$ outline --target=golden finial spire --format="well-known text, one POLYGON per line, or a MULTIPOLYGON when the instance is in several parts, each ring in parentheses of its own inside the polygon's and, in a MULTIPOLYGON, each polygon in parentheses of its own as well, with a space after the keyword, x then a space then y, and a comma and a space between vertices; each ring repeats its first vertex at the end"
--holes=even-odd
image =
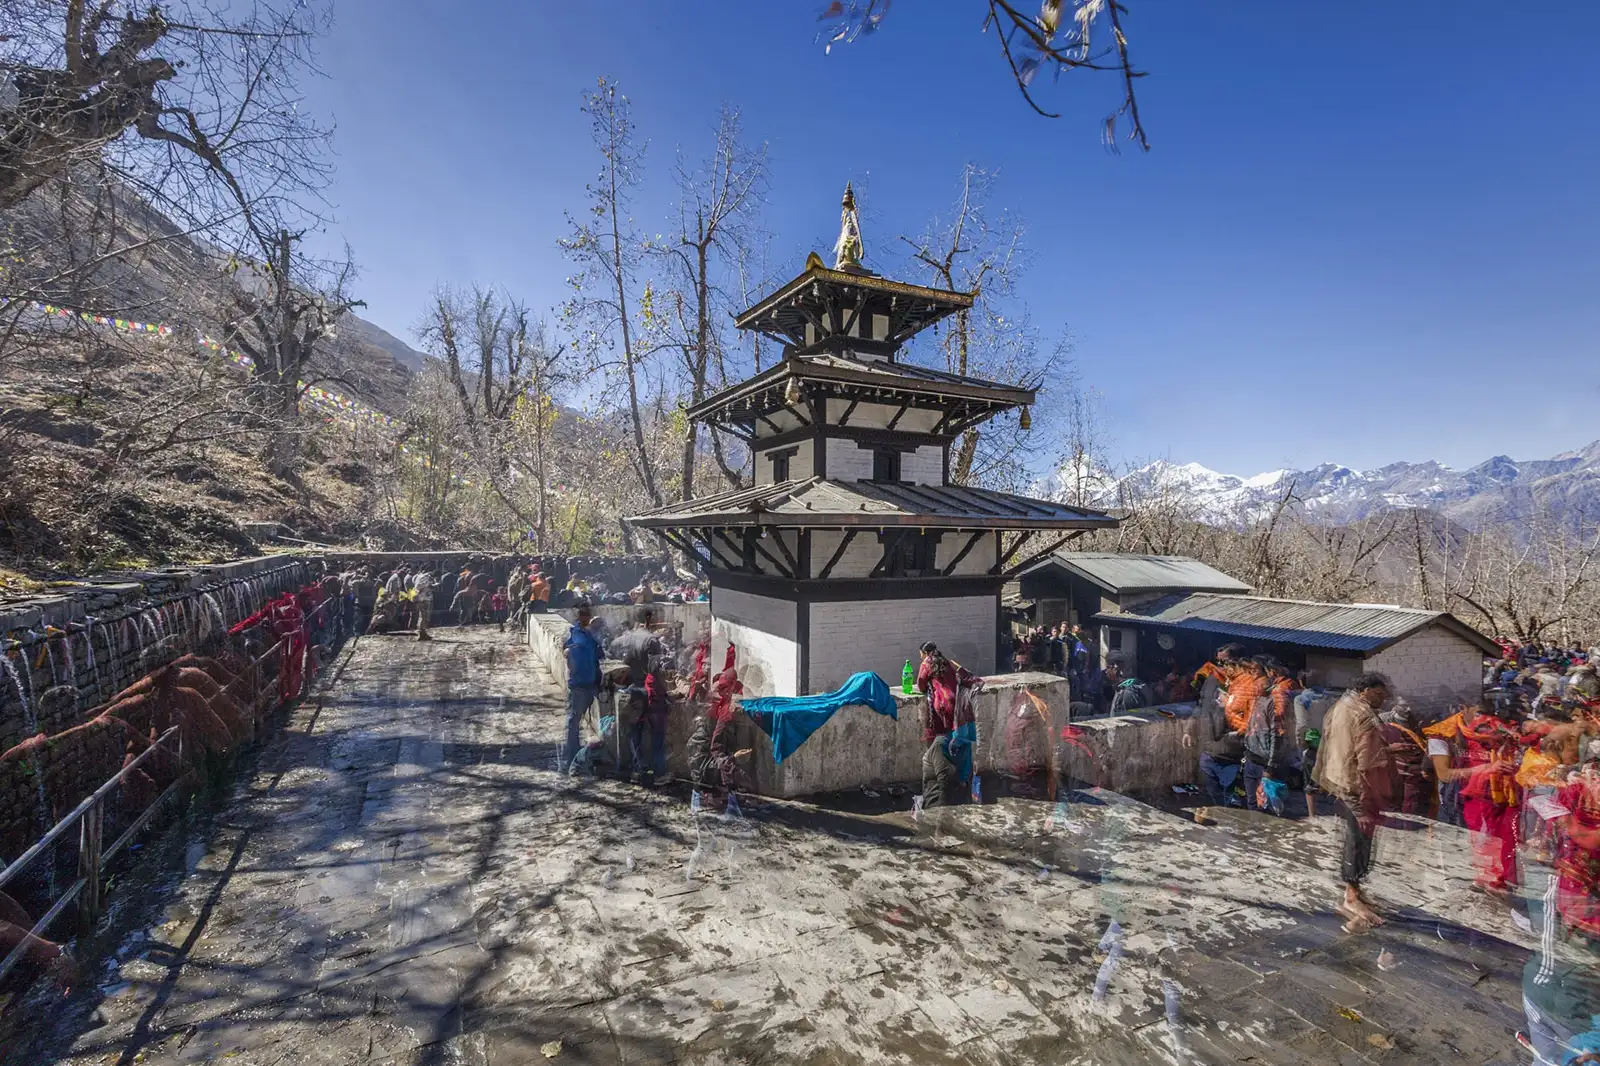
POLYGON ((864 250, 860 228, 860 222, 851 185, 848 181, 841 203, 841 231, 835 247, 835 269, 846 270, 860 270, 864 250))

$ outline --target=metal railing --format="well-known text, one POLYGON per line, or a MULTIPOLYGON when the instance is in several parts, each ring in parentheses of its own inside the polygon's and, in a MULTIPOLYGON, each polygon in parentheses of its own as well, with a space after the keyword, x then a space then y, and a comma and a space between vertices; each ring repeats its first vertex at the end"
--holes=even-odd
POLYGON ((80 910, 86 923, 99 919, 103 900, 103 873, 107 862, 122 849, 184 781, 182 774, 168 786, 108 848, 102 848, 103 804, 107 796, 157 751, 170 750, 181 766, 182 754, 181 726, 173 726, 78 805, 17 859, 0 872, 0 889, 11 881, 77 824, 79 828, 78 877, 0 963, 0 980, 4 979, 68 905, 81 897, 80 910))
MULTIPOLYGON (((43 942, 43 935, 71 903, 79 902, 80 930, 90 929, 103 913, 105 883, 104 876, 108 863, 132 841, 169 799, 182 790, 189 780, 182 770, 184 752, 181 726, 174 725, 77 805, 20 856, 0 871, 0 889, 17 877, 77 825, 79 834, 77 878, 0 962, 0 980, 4 980, 32 947, 43 942), (131 774, 159 751, 169 751, 180 769, 175 779, 138 815, 108 847, 103 846, 105 804, 109 796, 131 774)), ((220 690, 224 692, 251 675, 262 663, 285 648, 288 639, 281 637, 220 690)), ((251 726, 253 734, 258 720, 252 715, 251 726)), ((270 688, 263 677, 262 691, 270 688)))

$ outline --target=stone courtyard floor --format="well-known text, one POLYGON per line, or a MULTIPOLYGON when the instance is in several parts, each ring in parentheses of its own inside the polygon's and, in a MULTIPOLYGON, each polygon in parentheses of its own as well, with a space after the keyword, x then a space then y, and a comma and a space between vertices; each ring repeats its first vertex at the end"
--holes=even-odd
POLYGON ((878 814, 750 800, 736 818, 692 810, 683 787, 654 792, 608 780, 574 785, 552 773, 561 726, 560 693, 508 634, 440 629, 431 645, 374 637, 357 641, 319 698, 306 701, 196 840, 185 868, 122 906, 146 914, 91 986, 62 999, 34 996, 35 1028, 0 1055, 7 1063, 229 1063, 238 1066, 508 1066, 526 1063, 1523 1063, 1521 975, 1533 944, 1497 905, 1471 893, 1466 840, 1445 826, 1386 832, 1371 889, 1393 920, 1369 935, 1345 935, 1333 913, 1336 820, 1286 822, 1230 811, 1208 828, 1113 794, 1074 793, 1063 824, 1050 804, 1007 801, 912 821, 910 795, 878 797, 878 814))

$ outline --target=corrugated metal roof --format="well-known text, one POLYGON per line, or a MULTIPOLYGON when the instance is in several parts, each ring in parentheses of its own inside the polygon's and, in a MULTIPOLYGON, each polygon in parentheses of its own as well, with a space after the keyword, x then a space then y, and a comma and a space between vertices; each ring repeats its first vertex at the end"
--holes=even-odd
POLYGON ((840 527, 845 526, 925 526, 935 528, 998 529, 1011 530, 1092 528, 1115 525, 1116 520, 1101 512, 971 487, 918 485, 898 482, 844 482, 815 477, 737 490, 664 506, 628 519, 629 523, 645 528, 763 525, 840 527))
POLYGON ((790 379, 838 383, 943 398, 966 398, 979 403, 1012 406, 1030 404, 1036 400, 1036 390, 968 375, 960 375, 910 362, 851 358, 829 354, 818 354, 785 359, 757 375, 728 387, 689 409, 686 416, 698 422, 737 401, 748 400, 768 390, 782 389, 790 379))
POLYGON ((1498 647, 1488 638, 1446 612, 1379 605, 1323 603, 1208 593, 1192 593, 1167 597, 1117 612, 1105 612, 1095 617, 1103 622, 1146 624, 1250 640, 1286 643, 1333 650, 1370 654, 1430 625, 1440 624, 1480 647, 1487 654, 1498 654, 1498 647))
POLYGON ((890 361, 849 358, 828 354, 800 358, 797 368, 802 375, 807 368, 825 367, 883 378, 886 382, 911 381, 999 390, 1024 390, 1022 386, 994 381, 970 375, 964 375, 901 360, 890 361))
POLYGON ((1190 557, 1111 553, 1069 552, 1060 551, 1032 566, 1027 573, 1056 565, 1112 593, 1167 591, 1248 592, 1252 586, 1190 557))

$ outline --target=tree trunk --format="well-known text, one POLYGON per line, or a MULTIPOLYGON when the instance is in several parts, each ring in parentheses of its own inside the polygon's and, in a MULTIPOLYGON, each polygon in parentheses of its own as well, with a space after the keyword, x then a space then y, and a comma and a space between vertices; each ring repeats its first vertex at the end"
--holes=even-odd
POLYGON ((638 467, 643 486, 655 506, 661 506, 664 502, 658 487, 646 445, 642 414, 639 403, 637 373, 632 345, 631 329, 627 305, 626 283, 622 263, 622 241, 618 216, 618 194, 616 174, 616 163, 613 159, 608 166, 610 192, 609 202, 613 250, 613 279, 617 295, 617 304, 628 390, 630 412, 633 428, 634 443, 639 459, 638 467))
MULTIPOLYGON (((708 243, 702 230, 700 243, 696 246, 696 340, 692 360, 692 405, 698 405, 705 397, 708 387, 710 317, 709 308, 708 243)), ((693 498, 698 434, 698 426, 690 420, 687 430, 683 456, 682 499, 686 501, 693 498)))
POLYGON ((538 486, 538 506, 535 544, 542 554, 546 549, 546 542, 548 518, 548 481, 545 449, 543 399, 536 397, 535 424, 535 451, 536 475, 538 486))
POLYGON ((965 485, 970 475, 979 439, 979 431, 975 428, 966 430, 961 437, 957 452, 956 459, 951 472, 951 480, 954 484, 965 485))

